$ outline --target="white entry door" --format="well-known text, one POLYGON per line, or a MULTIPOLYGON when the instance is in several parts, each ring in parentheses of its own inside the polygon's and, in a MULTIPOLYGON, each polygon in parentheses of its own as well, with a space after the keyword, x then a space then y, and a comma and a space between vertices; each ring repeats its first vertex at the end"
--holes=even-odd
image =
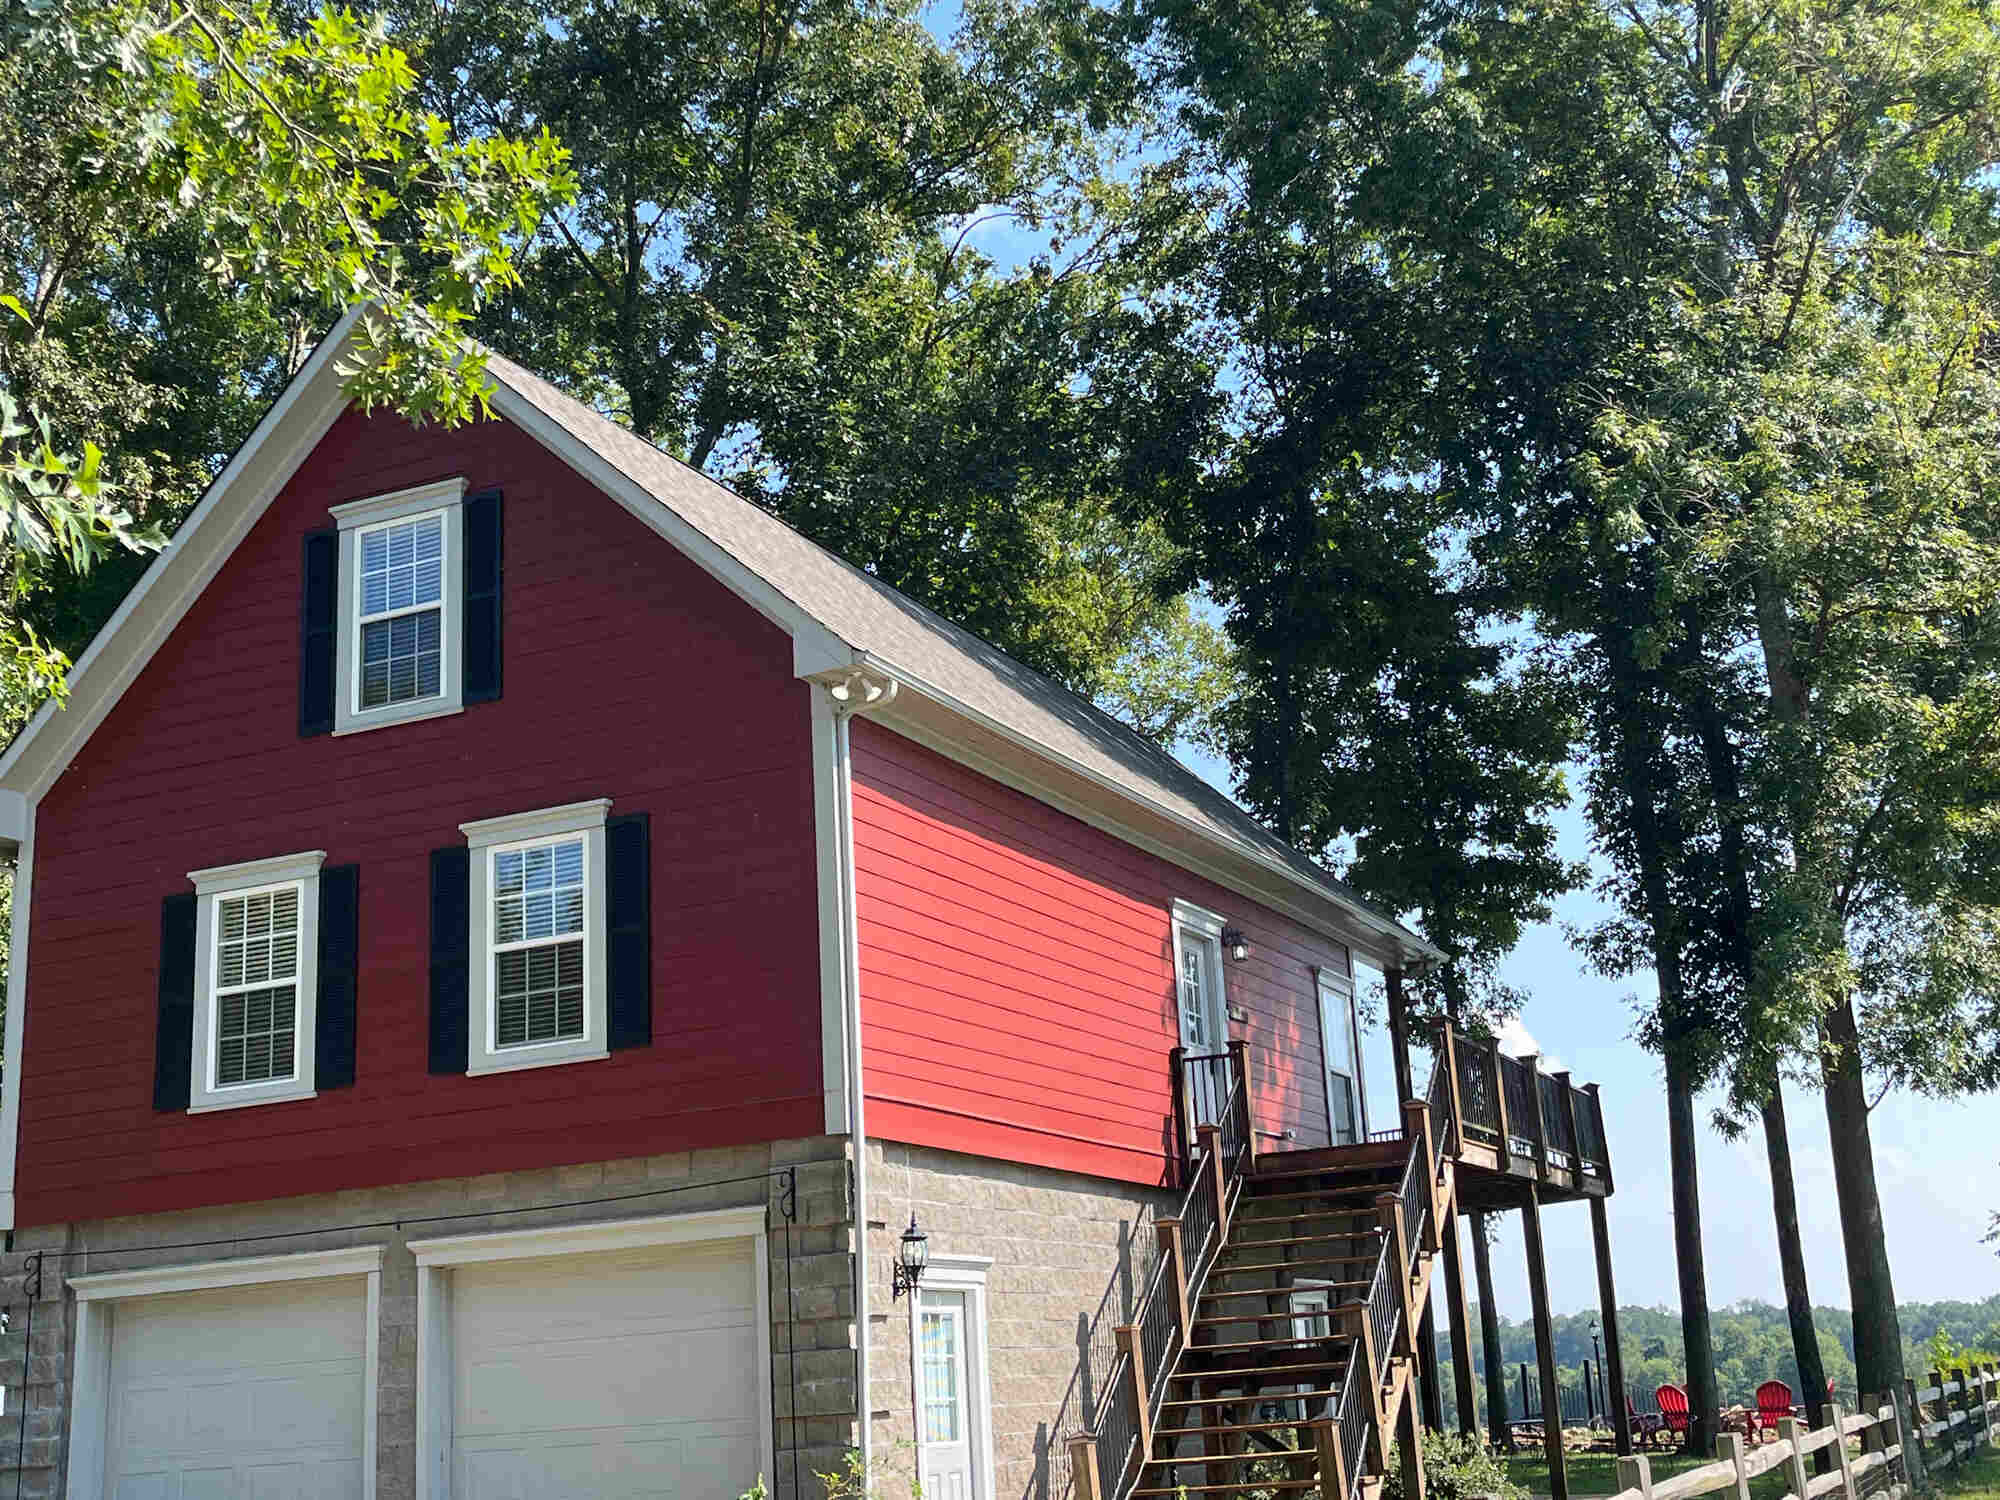
POLYGON ((112 1307, 104 1491, 109 1500, 357 1500, 363 1493, 367 1290, 364 1277, 324 1281, 300 1281, 131 1298, 112 1307))
POLYGON ((967 1295, 964 1291, 922 1291, 918 1318, 921 1439, 921 1481, 923 1500, 976 1500, 969 1377, 967 1295))
POLYGON ((1230 1085, 1229 1064, 1220 1058, 1228 1046, 1227 1018, 1221 950, 1221 919, 1192 907, 1177 907, 1174 935, 1177 972, 1177 999, 1181 1045, 1188 1057, 1214 1059, 1187 1063, 1183 1079, 1185 1116, 1190 1133, 1196 1125, 1219 1123, 1230 1085))
POLYGON ((749 1240, 729 1240, 461 1266, 452 1272, 450 1319, 454 1369, 450 1492, 454 1500, 735 1500, 758 1478, 764 1410, 761 1392, 755 1257, 749 1240))

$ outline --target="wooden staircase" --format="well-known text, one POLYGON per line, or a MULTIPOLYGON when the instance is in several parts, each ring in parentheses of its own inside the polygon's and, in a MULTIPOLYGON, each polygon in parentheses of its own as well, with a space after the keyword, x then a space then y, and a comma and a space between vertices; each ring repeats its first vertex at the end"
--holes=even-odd
MULTIPOLYGON (((1169 1269, 1165 1287, 1179 1335, 1162 1374, 1146 1380, 1142 1328, 1123 1329, 1137 1420, 1133 1461, 1092 1480, 1090 1500, 1212 1496, 1222 1500, 1282 1500, 1293 1495, 1335 1500, 1372 1500, 1380 1491, 1394 1434, 1416 1399, 1415 1318, 1427 1299, 1443 1216, 1455 1211, 1453 1154, 1433 1136, 1450 1124, 1436 1100, 1408 1102, 1401 1142, 1238 1157, 1235 1175, 1225 1174, 1211 1133, 1198 1163, 1212 1178, 1212 1255, 1181 1246, 1178 1219, 1161 1226, 1169 1269)), ((1421 1465, 1405 1459, 1405 1494, 1422 1497, 1421 1465)))

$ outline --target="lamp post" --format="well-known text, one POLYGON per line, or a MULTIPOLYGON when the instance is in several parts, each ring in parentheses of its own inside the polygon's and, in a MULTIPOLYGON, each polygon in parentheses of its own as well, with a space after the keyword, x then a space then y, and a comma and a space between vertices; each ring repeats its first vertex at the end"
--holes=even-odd
POLYGON ((1610 1411, 1607 1385, 1604 1376, 1599 1325, 1596 1319, 1592 1319, 1589 1325, 1589 1330, 1593 1346, 1593 1357, 1597 1375, 1600 1398, 1600 1407, 1608 1421, 1610 1411))

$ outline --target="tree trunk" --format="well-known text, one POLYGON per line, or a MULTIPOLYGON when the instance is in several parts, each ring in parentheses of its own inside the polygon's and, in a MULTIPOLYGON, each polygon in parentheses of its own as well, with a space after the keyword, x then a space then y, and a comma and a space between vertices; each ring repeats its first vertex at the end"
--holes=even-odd
MULTIPOLYGON (((1670 1043, 1666 1064, 1671 1179, 1675 1245, 1686 1365, 1686 1388, 1691 1412, 1685 1451, 1705 1457, 1711 1454, 1719 1428, 1719 1396, 1714 1367, 1712 1335, 1701 1230, 1692 1082, 1670 1043)), ((1668 977, 1661 973, 1663 991, 1668 977)))
POLYGON ((1873 1158, 1862 1063, 1852 1002, 1844 999, 1826 1015, 1824 1025, 1834 1053, 1823 1061, 1824 1091, 1853 1312, 1854 1350, 1860 1390, 1902 1392, 1904 1377, 1902 1345, 1873 1158))
POLYGON ((1826 1425, 1826 1378, 1820 1354, 1807 1282, 1785 1108, 1774 1069, 1767 1101, 1761 1107, 1772 1185, 1773 1204, 1787 1313, 1802 1390, 1801 1401, 1808 1411, 1811 1427, 1826 1425))
POLYGON ((1506 1452, 1513 1452, 1499 1320, 1494 1294, 1486 1214, 1476 1211, 1472 1217, 1472 1242, 1478 1300, 1489 1437, 1496 1448, 1506 1452))

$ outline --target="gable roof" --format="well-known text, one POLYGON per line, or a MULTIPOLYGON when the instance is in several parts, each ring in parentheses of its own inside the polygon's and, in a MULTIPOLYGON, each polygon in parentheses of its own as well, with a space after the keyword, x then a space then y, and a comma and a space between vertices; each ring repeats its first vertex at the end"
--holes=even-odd
MULTIPOLYGON (((885 674, 899 686, 890 707, 871 716, 1169 858, 1264 899, 1356 946, 1377 963, 1420 963, 1438 951, 1283 841, 1167 753, 1076 694, 806 538, 776 517, 498 354, 488 354, 494 411, 521 427, 791 634, 800 677, 860 666, 885 674)), ((0 758, 0 787, 39 798, 346 404, 337 367, 360 312, 357 308, 333 328, 72 670, 67 710, 45 705, 0 758)))

